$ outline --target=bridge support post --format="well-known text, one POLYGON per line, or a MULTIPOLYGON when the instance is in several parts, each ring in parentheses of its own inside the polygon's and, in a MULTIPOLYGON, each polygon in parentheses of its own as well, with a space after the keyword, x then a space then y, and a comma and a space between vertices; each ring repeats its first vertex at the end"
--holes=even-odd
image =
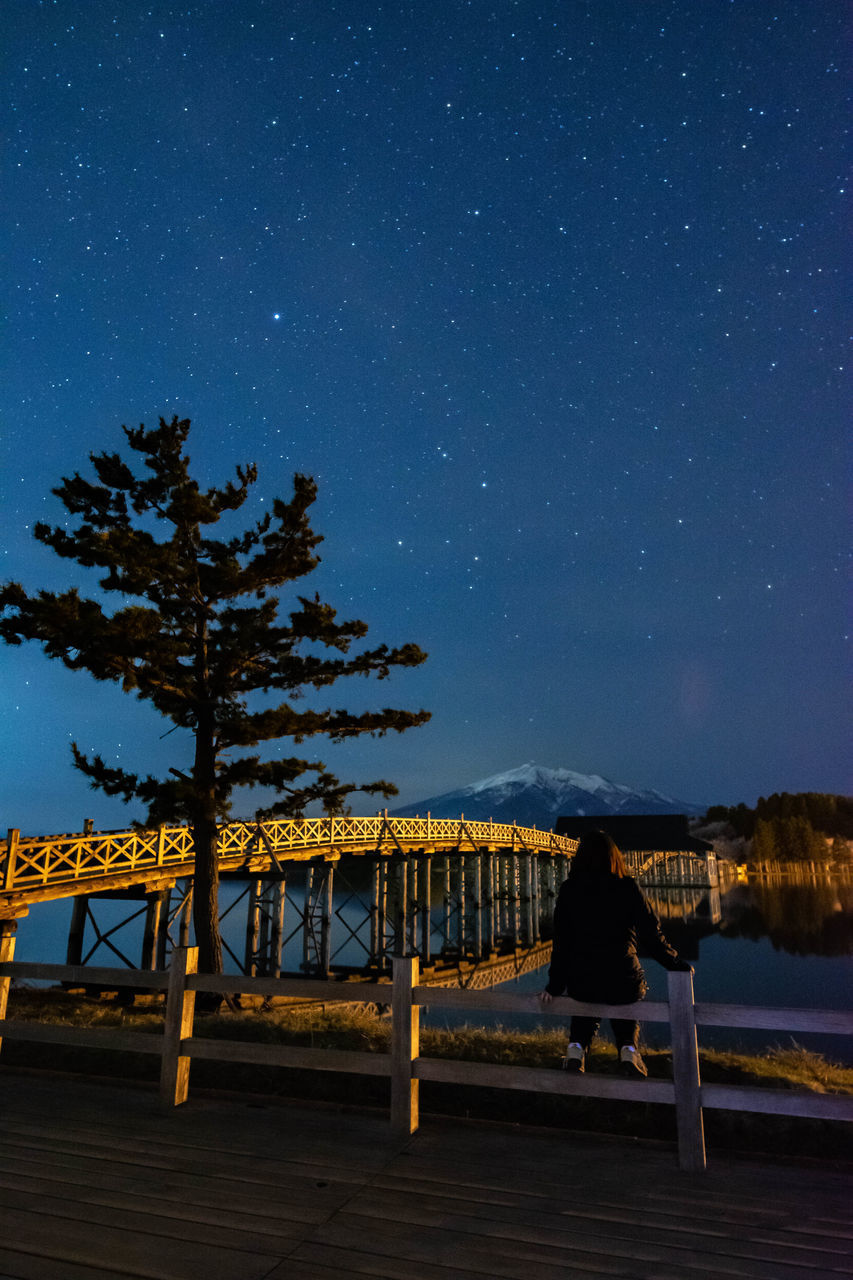
POLYGON ((535 856, 531 853, 525 853, 522 858, 523 866, 523 875, 520 880, 521 900, 520 905, 523 909, 522 939, 525 946, 532 946, 535 940, 534 893, 533 885, 534 877, 534 862, 535 856))
POLYGON ((250 886, 247 913, 245 960, 245 973, 250 976, 280 977, 285 899, 285 880, 283 876, 275 879, 255 879, 250 886))
POLYGON ((368 964, 381 969, 387 968, 391 955, 415 950, 419 915, 418 897, 419 887, 417 861, 409 856, 398 857, 379 855, 374 863, 372 900, 370 910, 370 937, 368 964))
MULTIPOLYGON (((0 963, 12 962, 14 958, 17 923, 16 919, 2 919, 0 923, 0 963)), ((10 977, 0 975, 0 1020, 5 1019, 11 981, 10 977)), ((2 1047, 2 1037, 0 1037, 0 1047, 2 1047)))
POLYGON ((384 869, 383 862, 380 858, 376 858, 373 865, 372 890, 372 898, 370 910, 370 934, 368 960, 370 966, 382 967, 382 941, 384 937, 384 915, 382 907, 383 885, 383 875, 384 869))
POLYGON ((398 860, 400 919, 399 944, 397 949, 399 954, 409 955, 415 953, 416 921, 413 914, 413 896, 417 891, 417 878, 416 869, 409 854, 398 860))
POLYGON ((267 959, 267 976, 280 977, 284 930, 285 894, 285 879, 281 878, 270 885, 272 900, 269 918, 270 922, 270 928, 269 947, 267 959))
POLYGON ((540 892, 539 855, 532 852, 529 856, 528 871, 528 889, 530 904, 529 908, 530 920, 529 944, 533 945, 539 941, 540 935, 539 925, 541 905, 540 892))
POLYGON ((159 890, 146 894, 146 912, 142 944, 140 969, 153 971, 159 967, 165 967, 165 958, 168 918, 168 910, 169 890, 159 890))
POLYGON ((503 852, 497 855, 495 872, 495 944, 499 949, 505 938, 507 930, 506 917, 507 873, 508 853, 503 852))
POLYGON ((535 931, 535 942, 541 941, 542 933, 543 903, 543 885, 542 880, 544 868, 550 860, 545 855, 536 854, 534 866, 534 884, 535 902, 534 909, 535 931))
POLYGON ((408 936, 408 892, 410 867, 408 857, 393 859, 389 867, 392 877, 392 893, 391 924, 393 941, 392 945, 395 953, 401 955, 409 954, 408 936))
POLYGON ((262 890, 262 883, 260 879, 251 881, 248 898, 244 966, 245 975, 253 977, 257 975, 256 959, 258 947, 260 924, 260 901, 262 890))
POLYGON ((473 959, 478 962, 483 956, 483 860, 489 856, 481 850, 475 855, 474 878, 474 906, 473 959))
POLYGON ((416 950, 419 908, 419 885, 417 860, 409 856, 381 855, 375 864, 373 899, 371 910, 371 947, 370 962, 383 969, 388 967, 392 954, 410 953, 416 950))
POLYGON ((468 854, 461 854, 457 860, 456 875, 457 889, 456 893, 457 907, 456 936, 457 953, 461 961, 465 956, 466 934, 466 873, 468 858, 468 854))
POLYGON ((181 898, 173 914, 170 912, 170 924, 178 919, 178 946, 186 948, 189 944, 190 925, 192 912, 193 879, 184 882, 185 887, 181 898))
POLYGON ((325 977, 329 974, 331 959, 331 922, 334 863, 324 863, 318 866, 309 863, 306 875, 305 900, 303 926, 303 970, 325 977))
POLYGON ((419 980, 419 958, 398 956, 393 958, 391 1058, 391 1130, 397 1138, 404 1139, 417 1130, 419 1122, 419 1082, 412 1069, 419 1055, 420 1007, 414 1001, 414 990, 419 980))
POLYGON ((540 914, 552 917, 556 894, 556 858, 552 856, 546 858, 543 865, 544 888, 541 894, 540 903, 540 914))
POLYGON ((512 950, 515 951, 521 940, 521 931, 520 927, 521 921, 521 882, 519 864, 519 855, 513 853, 510 859, 511 882, 508 886, 507 905, 510 911, 512 938, 512 950))
POLYGON ((153 967, 161 971, 167 968, 167 957, 169 940, 169 927, 172 886, 169 886, 163 891, 158 933, 153 967))
POLYGON ((443 899, 442 922, 442 952, 448 952, 450 948, 450 941, 453 897, 452 895, 450 858, 445 855, 443 862, 443 899))
POLYGON ((720 885, 719 876, 719 871, 716 854, 712 852, 706 856, 705 863, 706 882, 709 888, 719 890, 720 885))
POLYGON ((89 894, 81 894, 74 897, 72 901, 72 910, 66 954, 66 964, 78 966, 82 964, 85 929, 88 916, 88 910, 89 894))
POLYGON ((428 894, 428 885, 424 886, 424 875, 428 877, 423 858, 411 854, 406 857, 408 893, 407 902, 408 939, 406 954, 417 954, 423 958, 424 952, 423 938, 428 955, 429 939, 428 932, 424 934, 424 916, 422 908, 422 900, 425 888, 428 894))
POLYGON ((495 882, 495 871, 498 855, 493 851, 489 851, 486 856, 485 918, 485 937, 484 942, 487 955, 495 951, 495 909, 496 905, 495 882))
POLYGON ((419 886, 420 944, 419 950, 422 962, 426 965, 430 964, 431 948, 431 870, 432 860, 429 854, 425 853, 420 859, 418 867, 420 879, 419 886))

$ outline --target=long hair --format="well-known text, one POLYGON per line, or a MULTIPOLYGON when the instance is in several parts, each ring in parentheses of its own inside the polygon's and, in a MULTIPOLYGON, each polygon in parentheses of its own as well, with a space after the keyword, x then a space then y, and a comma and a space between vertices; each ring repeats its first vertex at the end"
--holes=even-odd
POLYGON ((587 879, 597 879, 611 875, 620 879, 628 876, 628 870, 621 852, 609 834, 602 830, 591 830, 581 836, 577 850, 572 860, 570 874, 587 879))

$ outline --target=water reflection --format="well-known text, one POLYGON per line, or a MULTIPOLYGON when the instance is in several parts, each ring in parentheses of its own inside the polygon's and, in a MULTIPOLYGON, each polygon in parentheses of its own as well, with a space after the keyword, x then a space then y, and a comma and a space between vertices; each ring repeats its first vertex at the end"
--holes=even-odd
POLYGON ((672 896, 663 889, 649 895, 662 920, 666 934, 677 948, 690 958, 698 958, 700 941, 716 931, 724 938, 758 940, 767 939, 775 950, 798 956, 818 956, 835 957, 853 955, 853 886, 826 878, 795 881, 757 879, 738 885, 721 895, 716 909, 706 896, 691 913, 685 911, 684 897, 672 896))
POLYGON ((740 887, 726 896, 721 932, 728 937, 769 938, 774 948, 797 956, 844 956, 853 954, 853 887, 829 884, 792 884, 788 885, 756 883, 740 887))
MULTIPOLYGON (((666 934, 680 954, 691 960, 695 969, 694 987, 697 1000, 739 1005, 850 1009, 853 1001, 853 876, 800 876, 754 878, 732 886, 715 901, 708 893, 691 903, 681 890, 647 889, 666 934)), ((701 1046, 760 1053, 778 1045, 788 1047, 795 1042, 834 1061, 853 1066, 853 1036, 775 1032, 723 1027, 701 1027, 701 1046)), ((667 999, 666 973, 655 963, 644 964, 652 1000, 667 999)), ((543 985, 544 973, 520 979, 517 989, 533 992, 543 985)), ((644 1033, 650 1043, 666 1043, 667 1030, 649 1023, 644 1033)))

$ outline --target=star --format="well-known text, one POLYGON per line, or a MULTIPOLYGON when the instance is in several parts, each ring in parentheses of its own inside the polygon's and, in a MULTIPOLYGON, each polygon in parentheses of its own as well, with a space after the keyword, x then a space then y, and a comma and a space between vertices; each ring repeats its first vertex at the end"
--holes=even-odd
MULTIPOLYGON (((605 772, 710 802, 736 803, 778 790, 843 791, 849 774, 838 514, 846 429, 838 318, 843 312, 843 5, 795 6, 725 5, 697 49, 694 4, 545 6, 491 5, 482 24, 471 24, 469 6, 388 6, 372 31, 337 0, 319 5, 169 6, 168 31, 149 0, 124 0, 115 23, 96 5, 76 5, 73 25, 51 5, 14 5, 7 27, 13 183, 5 201, 10 352, 6 376, 8 458, 28 461, 23 483, 8 467, 4 492, 14 493, 2 575, 32 590, 77 586, 31 537, 34 521, 61 522, 52 489, 96 453, 122 449, 121 425, 177 414, 193 419, 192 463, 213 486, 236 464, 258 464, 254 513, 261 518, 299 470, 319 485, 310 520, 321 542, 316 573, 294 587, 366 618, 372 644, 420 643, 431 655, 411 685, 434 717, 428 730, 372 758, 351 751, 341 771, 416 786, 415 800, 512 765, 504 753, 545 756, 583 770, 594 752, 605 772), (719 671, 719 715, 679 739, 667 718, 680 655, 719 671), (476 647, 494 640, 498 606, 520 637, 492 673, 476 647), (625 723, 619 710, 630 701, 644 712, 625 723), (564 701, 545 692, 560 670, 564 701), (763 627, 783 606, 785 626, 763 627)), ((151 730, 151 771, 184 766, 145 707, 84 686, 36 652, 6 651, 24 724, 0 791, 15 826, 68 831, 91 797, 58 748, 71 728, 105 756, 151 730)), ((118 827, 140 815, 99 794, 98 825, 118 827)), ((395 694, 407 706, 406 680, 396 675, 395 694)))

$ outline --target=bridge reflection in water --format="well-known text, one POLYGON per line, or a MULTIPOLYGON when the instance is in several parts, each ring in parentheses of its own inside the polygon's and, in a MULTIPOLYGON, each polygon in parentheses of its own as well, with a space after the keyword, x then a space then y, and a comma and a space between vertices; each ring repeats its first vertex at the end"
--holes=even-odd
MULTIPOLYGON (((248 976, 280 976, 289 973, 353 980, 390 975, 392 955, 419 955, 423 984, 491 986, 547 964, 554 904, 577 841, 539 829, 464 820, 399 819, 381 815, 371 819, 315 819, 263 824, 233 824, 222 830, 221 855, 223 940, 234 968, 248 976)), ((66 962, 84 966, 103 948, 135 968, 117 944, 117 934, 135 919, 142 925, 142 968, 164 969, 173 946, 191 943, 191 844, 186 827, 149 832, 94 833, 20 841, 13 831, 0 867, 0 924, 48 898, 73 897, 66 962), (131 912, 106 928, 100 904, 107 899, 130 901, 131 912)), ((626 855, 659 911, 664 904, 657 894, 666 892, 666 916, 719 918, 718 868, 714 856, 667 852, 626 855)))

